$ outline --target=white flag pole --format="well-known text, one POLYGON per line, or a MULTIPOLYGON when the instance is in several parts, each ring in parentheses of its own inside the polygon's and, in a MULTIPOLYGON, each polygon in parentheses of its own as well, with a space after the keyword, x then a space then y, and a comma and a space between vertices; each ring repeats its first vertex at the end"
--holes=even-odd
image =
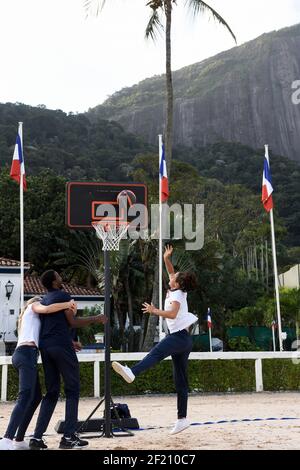
MULTIPOLYGON (((282 332, 281 317, 280 308, 279 287, 278 278, 277 261, 276 248, 275 235, 274 222, 273 209, 271 209, 270 212, 271 231, 272 247, 273 261, 274 277, 275 287, 276 301, 277 315, 278 329, 279 341, 280 351, 283 351, 282 336, 282 332)), ((265 154, 268 161, 269 167, 270 167, 268 148, 268 145, 265 145, 265 154)))
POLYGON ((276 352, 276 347, 275 332, 275 326, 276 325, 272 324, 272 331, 273 347, 273 351, 276 352))
POLYGON ((210 307, 209 306, 207 313, 207 321, 209 337, 209 342, 210 352, 212 352, 212 337, 211 328, 212 324, 211 313, 210 307))
MULTIPOLYGON (((159 309, 162 310, 162 284, 163 274, 162 251, 162 245, 163 247, 162 238, 162 183, 162 179, 160 173, 160 166, 162 158, 162 150, 163 142, 162 135, 159 135, 159 193, 159 249, 158 247, 159 253, 159 309)), ((165 334, 162 327, 163 323, 163 317, 159 315, 159 342, 165 337, 165 334)))
POLYGON ((23 141, 23 123, 19 121, 19 130, 18 130, 20 138, 21 144, 23 163, 23 168, 20 166, 20 290, 20 296, 21 308, 23 308, 24 302, 24 215, 23 192, 23 181, 24 177, 23 173, 24 164, 23 141))

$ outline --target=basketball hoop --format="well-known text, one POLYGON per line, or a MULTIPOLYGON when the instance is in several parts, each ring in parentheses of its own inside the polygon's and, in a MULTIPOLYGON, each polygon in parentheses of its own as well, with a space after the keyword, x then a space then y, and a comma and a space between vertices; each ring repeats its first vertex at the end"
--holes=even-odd
POLYGON ((103 245, 102 250, 105 251, 118 251, 120 242, 123 237, 127 231, 129 226, 129 223, 118 224, 115 222, 108 222, 103 220, 101 221, 92 222, 92 225, 96 232, 97 237, 102 240, 103 245))

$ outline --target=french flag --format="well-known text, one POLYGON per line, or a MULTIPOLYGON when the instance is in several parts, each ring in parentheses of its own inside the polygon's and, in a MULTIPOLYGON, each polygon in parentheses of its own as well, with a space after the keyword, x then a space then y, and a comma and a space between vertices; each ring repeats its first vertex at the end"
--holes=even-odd
POLYGON ((210 308, 208 308, 207 317, 207 325, 210 330, 212 327, 212 321, 210 312, 210 308))
POLYGON ((15 180, 20 184, 21 174, 23 175, 23 189, 27 189, 25 172, 25 168, 23 155, 22 140, 22 124, 19 124, 18 134, 16 140, 11 168, 10 173, 11 178, 15 180))
POLYGON ((273 194, 272 179, 270 169, 268 151, 266 147, 266 151, 264 161, 263 181, 262 184, 262 202, 266 211, 269 212, 273 209, 273 203, 272 192, 273 194))
POLYGON ((165 203, 168 199, 169 195, 169 189, 167 171, 165 156, 165 150, 164 145, 165 144, 161 143, 161 149, 160 154, 161 152, 160 165, 160 169, 161 189, 161 201, 165 203))

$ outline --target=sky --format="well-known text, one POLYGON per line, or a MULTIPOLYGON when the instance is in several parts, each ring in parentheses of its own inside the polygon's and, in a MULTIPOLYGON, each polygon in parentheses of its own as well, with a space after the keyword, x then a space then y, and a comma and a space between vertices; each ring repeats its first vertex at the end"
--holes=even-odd
MULTIPOLYGON (((108 0, 99 15, 86 17, 83 0, 0 0, 0 41, 1 47, 0 102, 19 102, 34 106, 43 104, 50 109, 60 109, 66 112, 83 112, 101 103, 116 91, 133 85, 146 78, 164 73, 165 63, 163 36, 155 42, 145 39, 145 29, 151 10, 146 6, 146 0, 108 0)), ((207 16, 200 15, 193 17, 185 5, 186 0, 178 0, 173 12, 172 43, 172 69, 176 70, 236 46, 226 30, 207 16)), ((295 24, 300 22, 300 0, 205 0, 225 18, 237 37, 238 45, 255 38, 264 33, 295 24)))

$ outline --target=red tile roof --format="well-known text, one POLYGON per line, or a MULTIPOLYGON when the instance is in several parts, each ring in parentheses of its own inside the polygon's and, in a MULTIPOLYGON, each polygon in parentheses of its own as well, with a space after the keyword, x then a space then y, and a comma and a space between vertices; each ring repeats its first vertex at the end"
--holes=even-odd
MULTIPOLYGON (((24 280, 24 294, 34 294, 34 295, 47 293, 45 289, 42 285, 38 277, 27 275, 24 280)), ((97 289, 88 289, 84 287, 80 287, 75 285, 63 283, 63 288, 68 294, 75 296, 98 296, 103 294, 97 289)), ((0 256, 0 267, 20 267, 20 261, 8 259, 0 256)), ((31 266, 29 262, 24 262, 24 268, 29 269, 31 266)))
MULTIPOLYGON (((43 294, 47 293, 41 282, 39 278, 35 276, 26 276, 24 280, 24 291, 25 295, 32 294, 36 295, 37 294, 43 294)), ((96 289, 88 289, 84 287, 81 287, 74 285, 64 283, 62 286, 65 291, 71 295, 76 296, 98 296, 102 295, 100 291, 96 289)))
MULTIPOLYGON (((0 266, 9 267, 20 267, 21 262, 17 260, 13 260, 2 257, 0 257, 0 266)), ((28 269, 30 268, 30 264, 29 262, 25 262, 24 265, 24 267, 28 269)))

